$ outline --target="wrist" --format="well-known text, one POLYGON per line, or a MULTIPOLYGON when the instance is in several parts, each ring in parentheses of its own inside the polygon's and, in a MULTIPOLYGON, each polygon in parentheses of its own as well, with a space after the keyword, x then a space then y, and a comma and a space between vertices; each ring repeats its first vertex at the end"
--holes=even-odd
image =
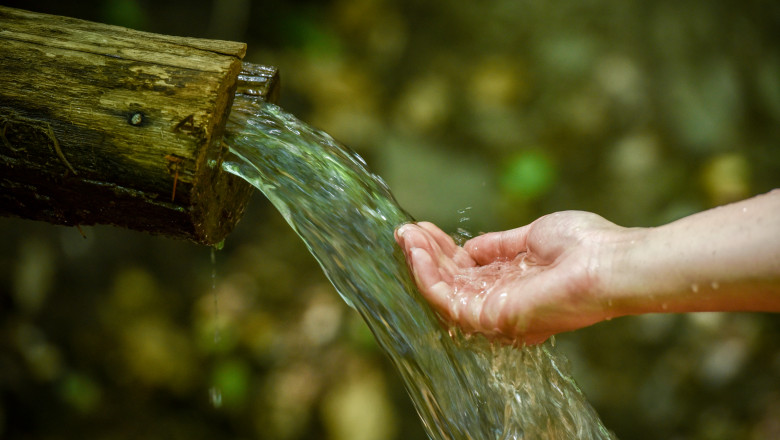
POLYGON ((604 311, 604 320, 621 316, 664 311, 664 300, 658 296, 666 289, 661 285, 667 281, 657 273, 654 266, 660 259, 659 249, 653 237, 656 233, 655 228, 619 228, 600 247, 600 260, 606 264, 599 264, 596 291, 604 311))
POLYGON ((606 280, 603 296, 606 303, 606 309, 612 317, 650 313, 679 313, 721 310, 746 310, 751 308, 751 304, 757 304, 753 294, 756 289, 752 284, 736 284, 730 279, 733 259, 726 255, 733 253, 713 245, 710 240, 702 244, 695 239, 697 229, 692 228, 684 221, 653 228, 631 228, 623 231, 622 237, 614 240, 611 253, 613 258, 606 280))

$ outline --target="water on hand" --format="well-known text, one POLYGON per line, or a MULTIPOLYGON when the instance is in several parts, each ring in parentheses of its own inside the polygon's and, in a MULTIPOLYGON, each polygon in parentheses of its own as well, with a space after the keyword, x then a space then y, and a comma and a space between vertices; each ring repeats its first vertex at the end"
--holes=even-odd
POLYGON ((227 127, 226 141, 234 155, 222 165, 226 170, 245 179, 263 192, 302 239, 344 300, 359 312, 400 373, 431 439, 602 439, 611 437, 569 375, 562 359, 549 344, 520 349, 493 344, 478 336, 466 336, 444 326, 417 291, 405 264, 403 254, 392 237, 395 227, 413 220, 397 204, 385 183, 369 171, 361 158, 336 142, 329 136, 304 124, 274 105, 237 96, 227 127))

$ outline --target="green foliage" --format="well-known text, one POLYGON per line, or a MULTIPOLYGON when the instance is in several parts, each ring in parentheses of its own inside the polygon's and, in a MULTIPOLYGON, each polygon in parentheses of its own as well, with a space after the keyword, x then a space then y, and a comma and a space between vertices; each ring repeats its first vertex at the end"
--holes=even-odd
POLYGON ((501 188, 507 196, 524 201, 534 200, 544 196, 555 184, 557 174, 554 163, 548 156, 538 151, 524 151, 508 159, 500 177, 500 184, 501 188))

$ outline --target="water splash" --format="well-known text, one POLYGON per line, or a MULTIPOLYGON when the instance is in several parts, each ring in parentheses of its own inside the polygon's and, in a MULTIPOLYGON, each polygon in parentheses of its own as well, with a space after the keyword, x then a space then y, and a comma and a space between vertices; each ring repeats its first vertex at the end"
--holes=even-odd
POLYGON ((417 291, 405 265, 403 254, 393 239, 394 228, 413 219, 399 207, 382 179, 368 171, 362 158, 340 145, 325 133, 315 130, 273 105, 237 96, 228 125, 226 139, 234 156, 223 164, 224 169, 245 179, 263 192, 302 239, 343 299, 359 312, 402 376, 427 432, 431 439, 597 439, 612 438, 567 372, 565 360, 548 344, 517 349, 492 343, 480 336, 463 335, 456 329, 446 329, 417 291))
POLYGON ((458 245, 462 246, 465 242, 474 237, 474 236, 466 227, 469 221, 471 220, 469 212, 472 208, 471 206, 456 210, 459 216, 458 222, 460 226, 456 230, 454 234, 451 235, 453 239, 458 245))

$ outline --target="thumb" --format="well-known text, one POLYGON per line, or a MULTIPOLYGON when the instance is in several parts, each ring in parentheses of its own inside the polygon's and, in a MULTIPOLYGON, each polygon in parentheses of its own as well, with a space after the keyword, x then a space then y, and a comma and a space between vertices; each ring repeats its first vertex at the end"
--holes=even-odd
POLYGON ((479 265, 485 265, 497 260, 514 258, 518 253, 527 251, 527 237, 532 224, 505 231, 487 233, 469 240, 464 244, 464 248, 479 265))

